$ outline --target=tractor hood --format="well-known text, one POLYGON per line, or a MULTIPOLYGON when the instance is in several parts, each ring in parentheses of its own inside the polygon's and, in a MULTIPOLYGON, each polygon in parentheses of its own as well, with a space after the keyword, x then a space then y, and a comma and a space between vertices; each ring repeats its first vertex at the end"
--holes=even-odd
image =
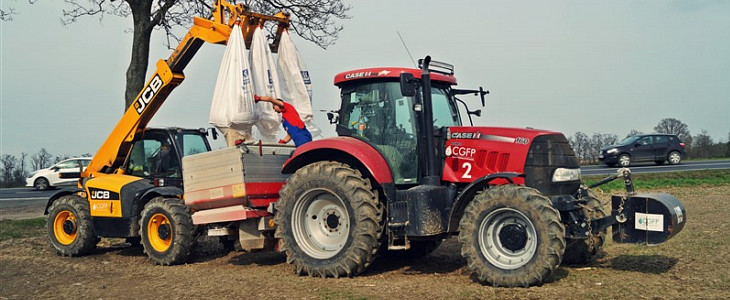
POLYGON ((524 182, 520 179, 514 182, 536 188, 547 195, 572 194, 580 183, 578 178, 556 182, 553 177, 558 168, 575 170, 581 168, 573 150, 562 133, 548 130, 517 128, 485 127, 450 127, 447 131, 446 143, 443 152, 445 159, 442 180, 452 182, 459 182, 466 183, 490 174, 502 172, 513 172, 525 174, 524 182))

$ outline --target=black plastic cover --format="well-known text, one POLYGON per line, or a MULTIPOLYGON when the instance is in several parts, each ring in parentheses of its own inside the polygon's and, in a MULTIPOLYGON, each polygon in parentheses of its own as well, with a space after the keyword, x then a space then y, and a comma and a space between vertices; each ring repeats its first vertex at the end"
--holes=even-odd
POLYGON ((653 194, 639 194, 628 197, 621 206, 623 196, 612 195, 612 209, 616 210, 623 206, 622 211, 627 218, 626 222, 614 224, 612 228, 614 241, 620 243, 657 244, 665 242, 680 232, 683 228, 687 219, 685 209, 678 199, 671 195, 662 193, 657 193, 653 194))
POLYGON ((565 136, 561 134, 554 134, 539 136, 534 139, 529 150, 524 167, 525 179, 525 185, 537 189, 546 196, 565 195, 572 195, 577 191, 580 185, 580 180, 556 183, 552 182, 552 177, 556 168, 569 168, 574 169, 581 168, 574 152, 565 136))

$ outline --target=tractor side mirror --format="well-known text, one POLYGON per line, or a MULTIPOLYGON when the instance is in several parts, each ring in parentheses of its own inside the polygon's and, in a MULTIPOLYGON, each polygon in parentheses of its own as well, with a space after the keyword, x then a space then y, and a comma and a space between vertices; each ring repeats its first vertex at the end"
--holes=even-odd
POLYGON ((416 84, 414 83, 415 79, 414 75, 413 74, 404 72, 400 74, 400 86, 401 94, 404 96, 408 97, 412 97, 416 95, 416 84))
POLYGON ((213 127, 209 128, 210 131, 213 139, 213 140, 217 140, 218 136, 218 134, 217 130, 213 127))
POLYGON ((478 117, 481 117, 482 110, 480 109, 479 109, 472 111, 468 111, 469 114, 472 114, 478 117))
POLYGON ((339 118, 334 112, 327 112, 327 116, 330 124, 336 124, 338 122, 339 118))

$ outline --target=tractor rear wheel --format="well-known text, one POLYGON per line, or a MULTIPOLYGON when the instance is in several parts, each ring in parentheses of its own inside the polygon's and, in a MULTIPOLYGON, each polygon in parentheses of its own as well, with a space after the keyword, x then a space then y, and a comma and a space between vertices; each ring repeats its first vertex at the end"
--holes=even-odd
MULTIPOLYGON (((607 229, 600 232, 596 235, 591 234, 587 239, 567 239, 567 246, 563 258, 563 263, 569 265, 578 265, 587 263, 593 260, 599 253, 604 242, 607 231, 607 229)), ((602 218, 606 216, 606 215, 599 200, 593 197, 588 197, 586 203, 580 213, 582 217, 588 220, 602 218)))
POLYGON ((60 198, 53 202, 49 208, 46 220, 46 225, 48 232, 48 240, 59 255, 66 256, 78 256, 88 254, 95 248, 99 241, 95 233, 92 220, 90 213, 89 202, 85 199, 75 195, 68 195, 60 198))
POLYGON ((504 185, 489 189, 477 195, 467 207, 460 222, 459 241, 462 247, 461 254, 466 258, 468 267, 475 272, 480 283, 508 287, 521 286, 526 287, 539 284, 546 280, 560 264, 565 247, 565 235, 559 212, 553 208, 549 199, 532 188, 514 185, 504 185))
POLYGON ((190 209, 184 205, 182 199, 157 197, 149 201, 145 206, 142 212, 140 222, 140 234, 144 251, 155 264, 164 265, 173 265, 183 263, 186 261, 194 243, 194 235, 195 227, 192 222, 190 209))
POLYGON ((378 198, 378 193, 371 185, 369 180, 363 177, 359 171, 339 162, 323 161, 308 165, 298 170, 290 177, 280 192, 280 197, 275 206, 276 237, 281 239, 281 249, 286 252, 287 262, 294 265, 296 274, 323 277, 353 276, 363 272, 374 260, 379 247, 383 228, 383 208, 378 198))

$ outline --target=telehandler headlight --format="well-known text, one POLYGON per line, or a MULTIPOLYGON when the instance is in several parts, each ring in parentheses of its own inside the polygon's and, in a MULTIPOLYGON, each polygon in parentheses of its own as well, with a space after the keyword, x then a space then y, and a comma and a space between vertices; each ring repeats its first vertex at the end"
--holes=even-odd
POLYGON ((553 174, 552 181, 555 182, 560 182, 573 181, 580 180, 581 176, 581 172, 580 169, 579 169, 557 168, 553 174))

